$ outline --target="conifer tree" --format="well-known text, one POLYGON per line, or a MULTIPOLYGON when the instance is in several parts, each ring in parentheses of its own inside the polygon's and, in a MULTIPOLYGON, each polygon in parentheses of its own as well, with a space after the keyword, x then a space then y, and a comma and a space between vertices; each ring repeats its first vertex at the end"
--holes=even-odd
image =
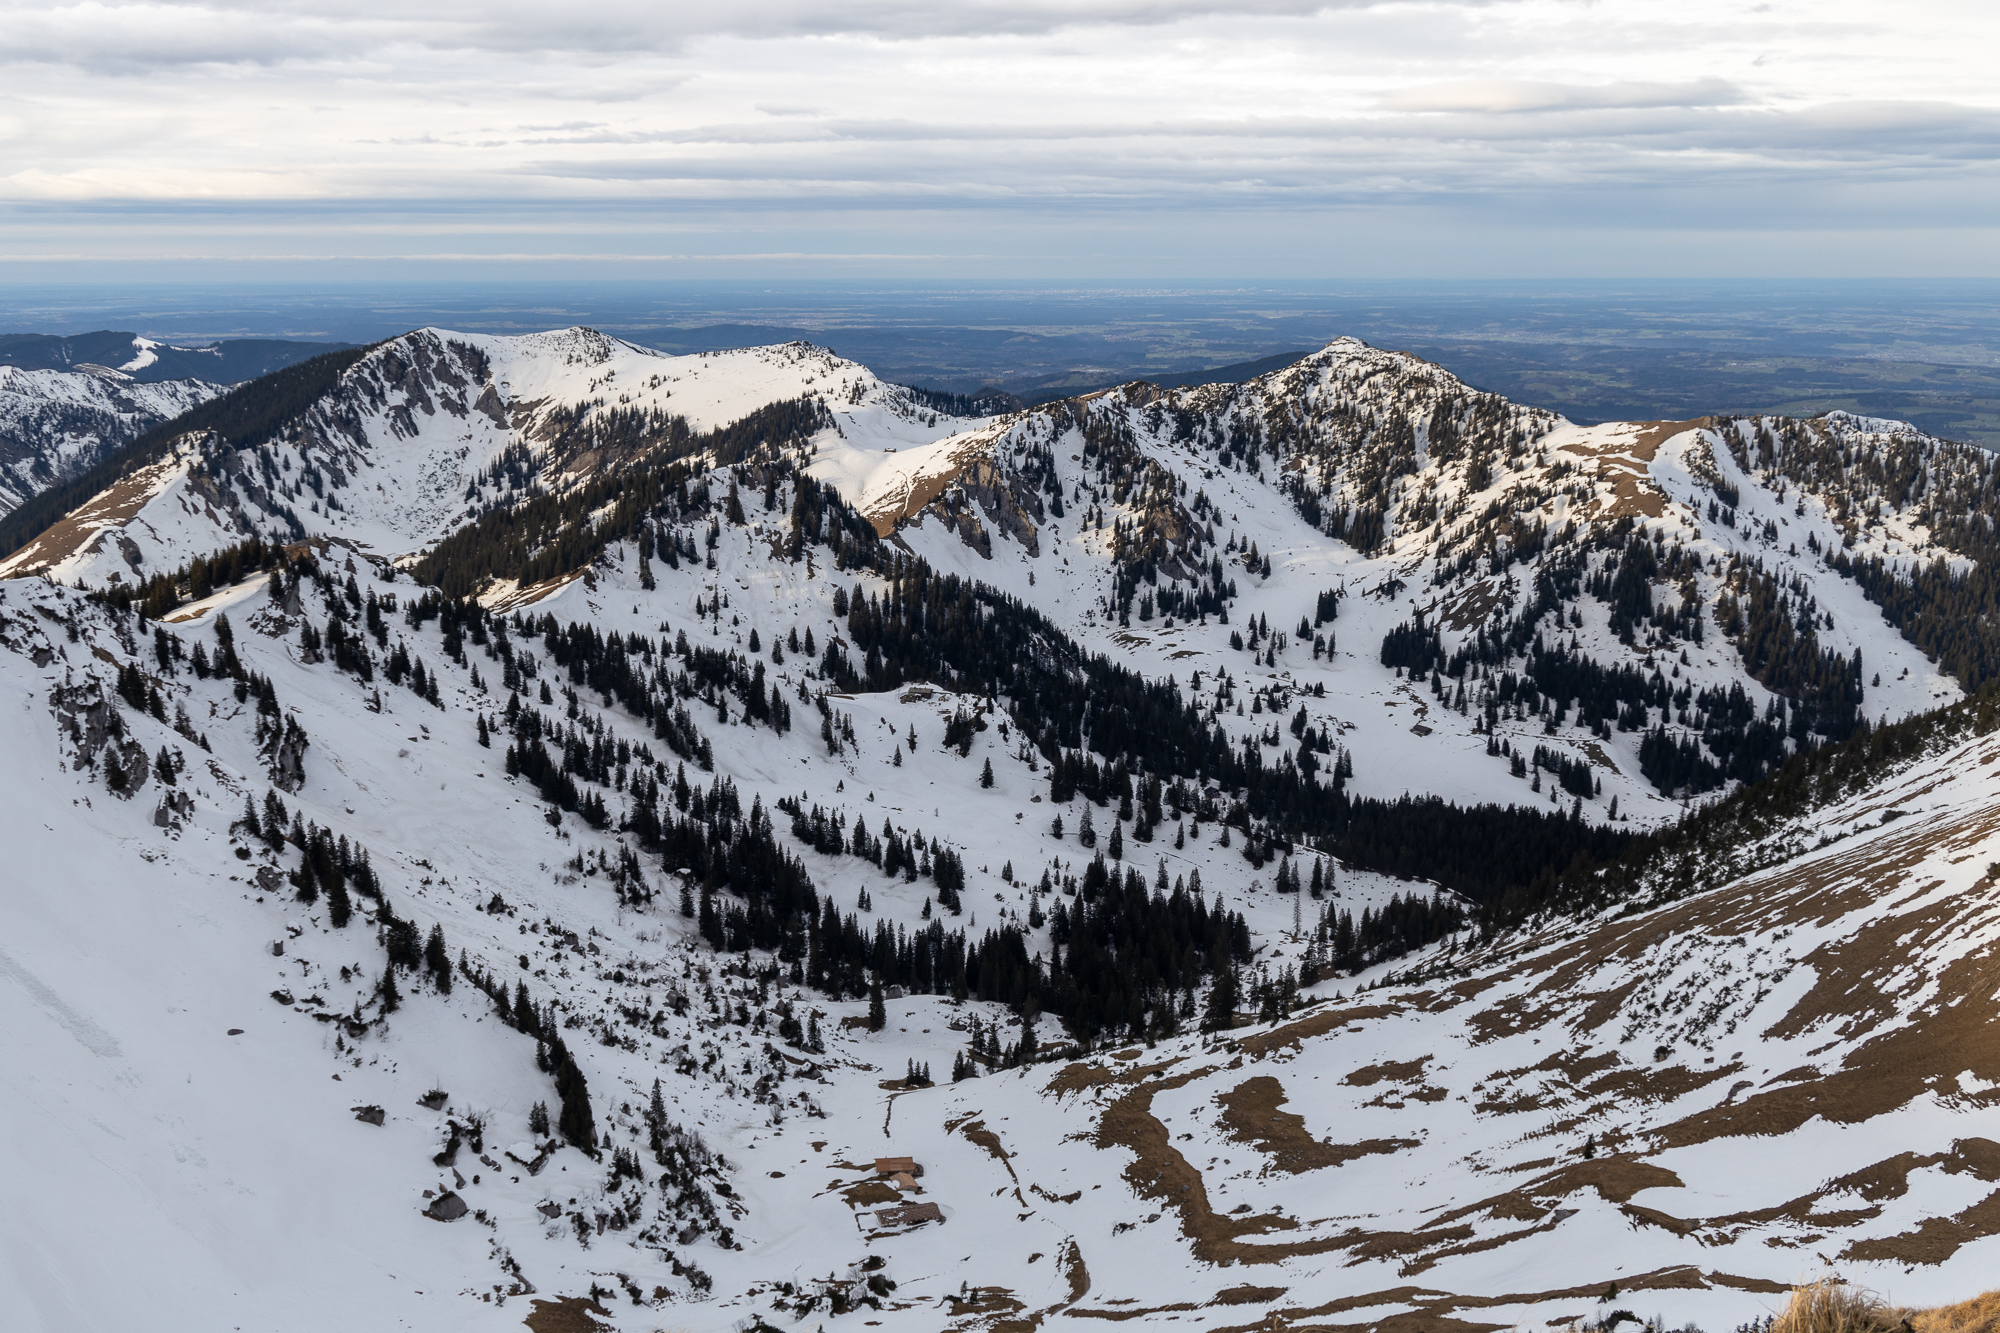
POLYGON ((441 993, 449 994, 452 987, 452 972, 447 946, 441 924, 434 924, 426 942, 425 963, 441 993))
POLYGON ((286 827, 290 819, 283 802, 277 795, 274 789, 267 788, 267 794, 264 802, 263 837, 267 845, 274 851, 281 850, 286 838, 286 827))
POLYGON ((1239 1001, 1240 983, 1233 963, 1223 954, 1218 959, 1202 1025, 1203 1031, 1226 1031, 1234 1026, 1235 1014, 1239 1001))
POLYGON ((352 905, 343 874, 336 873, 329 879, 327 896, 330 922, 336 928, 343 928, 352 917, 352 905))
POLYGON ((655 1077, 646 1116, 649 1139, 649 1148, 657 1163, 663 1166, 667 1165, 665 1150, 665 1130, 667 1118, 662 1095, 660 1080, 655 1077))
POLYGON ((559 1038, 551 1036, 551 1057, 556 1088, 560 1102, 557 1127, 572 1145, 595 1157, 596 1133, 585 1077, 559 1038))

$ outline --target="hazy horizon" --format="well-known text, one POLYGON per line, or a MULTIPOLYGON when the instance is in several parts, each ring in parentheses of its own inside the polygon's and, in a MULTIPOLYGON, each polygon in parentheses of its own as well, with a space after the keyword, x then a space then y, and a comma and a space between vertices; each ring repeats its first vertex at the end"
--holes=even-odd
POLYGON ((1992 280, 1698 281, 1404 281, 1183 285, 1129 282, 865 281, 36 285, 0 286, 0 332, 80 333, 111 328, 174 341, 258 336, 361 344, 428 324, 473 333, 510 334, 583 323, 673 353, 803 340, 826 345, 893 381, 963 392, 994 384, 1030 397, 1255 361, 1348 335, 1436 360, 1479 387, 1561 412, 1572 420, 1677 419, 1717 412, 1811 414, 1836 408, 1909 420, 1937 434, 2000 447, 2000 283, 1992 280))

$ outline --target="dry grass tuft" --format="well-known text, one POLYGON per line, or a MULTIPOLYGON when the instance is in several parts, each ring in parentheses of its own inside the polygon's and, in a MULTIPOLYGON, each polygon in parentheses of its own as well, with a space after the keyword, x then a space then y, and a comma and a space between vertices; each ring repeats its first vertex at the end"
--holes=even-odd
POLYGON ((1769 1333, 1895 1333, 1902 1328, 1905 1312, 1891 1309, 1865 1289, 1829 1280, 1824 1280, 1795 1288, 1787 1306, 1773 1321, 1769 1333))
POLYGON ((1915 1333, 2000 1333, 2000 1289, 1958 1304, 1916 1312, 1909 1317, 1915 1333))
POLYGON ((1891 1307, 1865 1289, 1828 1279, 1795 1288, 1787 1307, 1772 1322, 1768 1333, 2000 1333, 2000 1289, 1958 1304, 1922 1310, 1891 1307))

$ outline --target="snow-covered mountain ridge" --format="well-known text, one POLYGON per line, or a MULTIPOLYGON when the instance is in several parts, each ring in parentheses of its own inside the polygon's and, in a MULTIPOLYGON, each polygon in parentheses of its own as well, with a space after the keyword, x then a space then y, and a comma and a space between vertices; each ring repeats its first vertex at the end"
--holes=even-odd
POLYGON ((78 474, 149 429, 223 392, 222 386, 192 379, 142 383, 112 370, 26 370, 0 364, 0 515, 48 486, 78 474))
POLYGON ((8 1177, 52 1206, 8 1218, 8 1304, 40 1327, 128 1326, 228 1312, 233 1327, 518 1326, 530 1313, 635 1328, 1026 1328, 1069 1317, 1219 1327, 1505 1326, 1605 1316, 1608 1285, 1680 1322, 1731 1328, 1820 1260, 1906 1299, 1963 1294, 1991 1264, 1996 1150, 1978 1131, 2000 1073, 1989 1041, 1991 699, 1831 743, 1843 703, 1894 720, 1962 695, 1884 616, 1866 557, 1980 560, 1952 506, 1982 513, 1980 460, 1888 424, 1845 420, 1581 428, 1472 393, 1436 367, 1346 342, 1266 381, 1167 394, 1142 386, 988 422, 960 422, 814 348, 668 359, 572 330, 521 341, 426 332, 368 351, 264 440, 188 439, 12 558, 61 579, 0 582, 0 669, 13 843, 0 994, 23 1049, 7 1089, 8 1177), (1600 873, 1586 859, 1684 808, 1641 762, 1646 738, 1745 744, 1694 699, 1738 686, 1791 768, 1600 873), (1513 912, 1498 893, 1537 847, 1584 853, 1578 875, 1513 912), (1399 877, 1396 840, 1452 882, 1466 900, 1399 877), (1397 814, 1405 790, 1492 809, 1397 814), (936 1203, 940 1219, 908 1230, 881 1209, 936 1203), (875 1157, 921 1162, 909 1185, 875 1177, 875 1157), (1799 673, 1860 649, 1863 676, 1799 673), (93 1280, 108 1253, 142 1280, 93 1280))
POLYGON ((1966 547, 1963 514, 1993 508, 1991 469, 1982 452, 1855 417, 1579 427, 1470 389, 1437 366, 1347 340, 1258 382, 1164 392, 1142 385, 967 427, 854 365, 802 345, 672 359, 582 329, 503 340, 425 330, 374 348, 274 438, 248 451, 187 442, 176 463, 125 481, 0 564, 90 586, 147 577, 239 540, 328 536, 407 562, 495 510, 674 460, 705 468, 727 451, 739 480, 765 489, 759 450, 826 482, 935 568, 958 572, 1033 604, 1086 646, 1129 659, 1153 676, 1234 661, 1220 648, 1254 616, 1259 707, 1308 692, 1340 701, 1314 720, 1385 749, 1385 766, 1356 776, 1365 790, 1507 800, 1515 748, 1570 765, 1564 796, 1523 775, 1550 804, 1582 794, 1650 822, 1678 811, 1675 800, 1762 773, 1791 745, 1957 697, 1955 682, 1917 654, 1868 599, 1901 570, 1966 547), (1545 740, 1556 712, 1583 725, 1588 742, 1545 740), (1634 569, 1614 596, 1617 567, 1629 555, 1634 569), (788 403, 817 415, 779 421, 788 403))

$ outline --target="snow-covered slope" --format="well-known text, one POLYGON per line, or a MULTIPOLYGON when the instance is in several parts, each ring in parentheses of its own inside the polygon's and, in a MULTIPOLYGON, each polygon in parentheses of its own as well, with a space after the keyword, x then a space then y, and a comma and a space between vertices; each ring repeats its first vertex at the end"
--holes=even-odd
POLYGON ((512 503, 639 455, 679 446, 686 431, 701 436, 775 404, 810 398, 826 405, 835 439, 843 432, 878 447, 922 443, 961 423, 920 411, 907 392, 879 382, 865 369, 803 344, 672 358, 582 328, 508 338, 422 330, 375 347, 273 440, 252 451, 220 450, 209 440, 192 435, 169 464, 121 485, 117 502, 96 506, 105 518, 61 525, 0 563, 0 575, 39 570, 64 582, 101 585, 112 577, 144 577, 254 535, 280 540, 329 535, 393 557, 414 553, 491 505, 512 503))
MULTIPOLYGON (((1582 427, 1475 392, 1432 364, 1342 339, 1292 367, 1254 382, 1163 393, 1145 385, 1021 414, 908 451, 824 448, 811 469, 934 565, 994 585, 1038 607, 1080 640, 1158 676, 1222 671, 1330 728, 1358 755, 1357 789, 1384 797, 1428 791, 1461 801, 1572 803, 1575 794, 1488 753, 1490 735, 1529 755, 1539 746, 1590 769, 1600 786, 1584 807, 1650 823, 1678 816, 1683 802, 1640 770, 1642 727, 1628 718, 1593 735, 1524 708, 1506 677, 1523 672, 1525 650, 1543 641, 1610 670, 1632 670, 1673 737, 1698 735, 1696 695, 1740 685, 1760 716, 1785 692, 1760 683, 1717 613, 1741 601, 1752 570, 1790 598, 1802 626, 1809 610, 1819 650, 1863 662, 1859 711, 1870 719, 1895 718, 1960 697, 1959 685, 1905 639, 1830 558, 1916 563, 1943 555, 1924 505, 1914 502, 1866 520, 1845 488, 1808 489, 1755 456, 1776 423, 1724 419, 1582 427), (1530 627, 1509 650, 1435 685, 1384 661, 1384 637, 1400 625, 1435 630, 1447 657, 1524 622, 1530 627), (1611 579, 1635 532, 1657 546, 1660 566, 1645 597, 1682 620, 1621 630, 1616 601, 1588 584, 1611 579), (1230 585, 1226 626, 1213 613, 1169 614, 1161 593, 1230 585), (1228 644, 1250 622, 1270 625, 1260 654, 1228 644), (1337 617, 1320 624, 1319 594, 1339 593, 1337 617), (1479 712, 1497 694, 1490 733, 1479 712)), ((1981 452, 1928 439, 1901 425, 1836 415, 1808 425, 1849 454, 1927 453, 1943 465, 1981 452)))
POLYGON ((223 386, 194 379, 141 383, 112 370, 29 370, 0 364, 0 516, 51 485, 81 473, 145 431, 225 391, 223 386))
POLYGON ((1211 1043, 1190 1037, 944 1093, 917 1094, 896 1107, 902 1142, 946 1156, 975 1124, 993 1133, 1022 1192, 1020 1232, 978 1270, 1031 1311, 1240 1327, 1370 1326, 1400 1315, 1516 1328, 1601 1319, 1618 1305, 1713 1329, 1745 1323, 1791 1284, 1833 1272, 1904 1301, 1963 1297, 1989 1284, 2000 1254, 2000 1145, 1990 1136, 2000 1083, 1991 959, 2000 934, 1993 768, 2000 756, 1990 717, 1926 737, 1921 752, 1788 828, 1825 844, 1692 899, 1437 960, 1433 981, 1354 991, 1302 1017, 1211 1043), (1024 1254, 1073 1241, 1090 1271, 1088 1291, 1052 1291, 1024 1254))
MULTIPOLYGON (((34 1328, 135 1325, 228 1311, 232 1326, 305 1329, 410 1320, 431 1327, 516 1327, 536 1303, 600 1292, 615 1327, 729 1329, 754 1312, 784 1329, 829 1275, 856 1301, 877 1272, 898 1285, 855 1316, 893 1328, 985 1327, 987 1315, 1102 1311, 1147 1323, 1445 1315, 1491 1326, 1599 1314, 1608 1285, 1680 1322, 1730 1326, 1820 1261, 1912 1300, 1969 1290, 1995 1261, 1986 1204, 2000 1170, 1981 1125, 2000 1072, 1982 960, 1991 948, 1994 736, 1941 730, 1886 779, 1773 831, 1820 849, 1691 899, 1480 949, 1456 939, 1396 965, 1426 980, 1380 986, 1381 968, 1303 988, 1322 1007, 1215 1039, 1167 1037, 953 1085, 943 1078, 976 1022, 1012 1041, 1021 1023, 1000 1004, 892 995, 883 1031, 865 1031, 866 1001, 798 986, 771 955, 715 953, 677 908, 679 880, 630 835, 545 809, 476 733, 501 711, 506 658, 470 644, 455 664, 435 624, 392 628, 436 683, 439 702, 303 660, 297 636, 327 605, 308 579, 293 613, 260 580, 219 593, 160 630, 184 649, 168 675, 140 625, 35 580, 0 588, 13 876, 5 900, 7 1174, 42 1205, 8 1215, 6 1303, 34 1328), (245 667, 309 739, 287 813, 365 849, 389 907, 460 963, 448 996, 420 969, 400 974, 401 1006, 383 1013, 384 952, 365 896, 344 928, 286 881, 299 850, 252 839, 236 821, 287 779, 281 740, 227 679, 192 675, 194 648, 219 661, 222 616, 245 667), (530 1037, 506 1027, 474 977, 519 986, 561 1025, 606 1136, 601 1161, 548 1143, 527 1116, 556 1097, 530 1037), (872 1218, 895 1192, 869 1182, 873 1157, 912 1154, 945 1221, 905 1234, 872 1218), (670 1119, 720 1157, 661 1186, 644 1115, 656 1078, 670 1119), (119 667, 136 665, 160 697, 159 719, 119 699, 119 667), (785 1010, 823 1035, 823 1055, 779 1034, 785 1010), (446 1167, 431 1160, 476 1115, 485 1131, 446 1167), (450 1223, 422 1215, 443 1189, 475 1211, 450 1223), (93 1282, 108 1255, 142 1280, 93 1282), (905 1088, 910 1061, 930 1066, 940 1086, 905 1088), (612 1150, 635 1152, 642 1179, 615 1174, 612 1150)), ((1049 826, 1046 787, 995 723, 962 756, 939 743, 962 699, 915 689, 828 701, 854 734, 834 756, 808 725, 783 733, 701 712, 716 772, 673 761, 701 790, 728 777, 744 809, 789 797, 961 851, 968 871, 963 924, 976 931, 1055 900, 1029 889, 1043 868, 1076 871, 1090 854, 1049 826)), ((537 605, 550 615, 740 647, 751 629, 837 634, 821 580, 780 568, 767 581, 725 573, 756 538, 729 533, 717 570, 663 571, 649 593, 616 566, 537 605), (719 621, 692 608, 728 593, 719 621)), ((1296 966, 1319 908, 1379 909, 1404 885, 1335 866, 1331 899, 1276 895, 1210 828, 1183 847, 1126 842, 1128 862, 1246 911, 1263 970, 1296 966)), ((837 909, 915 932, 938 890, 789 840, 837 909)), ((643 721, 580 690, 579 724, 634 747, 626 787, 666 753, 643 721)), ((539 680, 567 686, 542 644, 517 624, 510 656, 539 680)), ((412 596, 356 560, 362 595, 412 596)), ((339 599, 346 563, 334 547, 328 586, 339 599)))
MULTIPOLYGON (((302 659, 297 632, 326 611, 308 582, 294 616, 251 582, 189 607, 158 632, 187 646, 170 676, 135 617, 116 622, 69 591, 28 579, 0 585, 12 770, 6 791, 18 873, 5 900, 9 1019, 23 1032, 22 1074, 8 1085, 9 1174, 74 1200, 58 1228, 17 1216, 7 1250, 44 1258, 13 1270, 7 1303, 51 1327, 132 1322, 160 1308, 158 1287, 86 1281, 106 1243, 177 1271, 175 1310, 227 1308, 248 1327, 331 1328, 363 1312, 463 1326, 515 1326, 535 1292, 576 1296, 625 1272, 653 1303, 725 1302, 726 1313, 674 1312, 689 1327, 727 1327, 749 1287, 811 1279, 860 1257, 846 1200, 818 1192, 876 1149, 883 1081, 912 1059, 947 1069, 972 1015, 1007 1030, 1004 1008, 926 996, 898 1003, 908 1040, 889 1050, 840 1026, 868 1006, 735 970, 676 909, 679 882, 655 856, 621 876, 627 837, 565 815, 552 826, 531 787, 503 775, 505 739, 479 746, 477 716, 495 717, 505 697, 500 658, 450 662, 436 632, 395 628, 439 684, 439 704, 302 659), (310 739, 289 813, 365 847, 395 913, 443 929, 452 957, 561 1006, 601 1124, 620 1142, 659 1077, 673 1118, 728 1161, 713 1177, 735 1183, 704 1231, 684 1232, 703 1212, 562 1150, 538 1178, 504 1159, 536 1101, 555 1102, 530 1038, 507 1030, 463 974, 449 998, 406 977, 402 1009, 379 1015, 383 952, 358 895, 356 921, 340 929, 275 872, 299 858, 270 852, 232 825, 285 778, 276 736, 260 743, 257 698, 189 672, 195 646, 219 661, 215 624, 226 615, 242 660, 310 739), (448 1119, 487 1116, 486 1168, 463 1148, 454 1173, 429 1164, 448 1119), (494 1221, 441 1225, 418 1212, 441 1181, 494 1221), (115 692, 122 665, 140 665, 161 695, 161 720, 132 709, 115 692), (824 1056, 776 1040, 779 1004, 826 1035, 824 1056), (153 763, 162 750, 186 764, 170 786, 153 763), (434 1086, 452 1094, 442 1114, 414 1104, 434 1086), (355 1123, 353 1106, 386 1107, 383 1127, 355 1123), (718 1247, 718 1221, 745 1249, 718 1247), (488 1317, 488 1295, 518 1295, 488 1317), (712 1294, 678 1272, 711 1274, 712 1294)), ((960 850, 967 868, 965 927, 1025 915, 1033 877, 1089 856, 1052 832, 1042 784, 996 726, 978 735, 967 757, 939 744, 956 697, 918 689, 833 702, 854 733, 834 757, 809 726, 784 735, 703 714, 716 773, 673 762, 701 787, 729 777, 744 809, 789 797, 960 850)), ((784 567, 748 577, 754 531, 730 532, 721 555, 746 577, 666 570, 648 593, 615 568, 537 604, 538 613, 740 647, 751 627, 836 634, 825 582, 784 567), (719 623, 691 610, 722 588, 732 601, 719 623)), ((938 890, 926 879, 904 884, 854 856, 823 856, 781 834, 839 910, 919 928, 938 890)), ((1293 915, 1210 831, 1205 841, 1146 853, 1181 879, 1198 870, 1267 934, 1293 915)), ((644 723, 583 693, 582 716, 659 760, 671 759, 644 723)), ((1356 872, 1339 889, 1357 910, 1404 887, 1356 872)), ((561 686, 563 679, 523 632, 513 658, 561 686)), ((353 561, 364 595, 412 596, 353 561)), ((1005 1235, 1012 1218, 996 1214, 971 1226, 1005 1235)), ((347 561, 328 557, 336 594, 347 561)))
MULTIPOLYGON (((1802 438, 1835 455, 1930 458, 1941 474, 1968 452, 1890 424, 1837 415, 1810 423, 1725 420, 1584 427, 1474 391, 1435 365, 1347 340, 1257 382, 1162 392, 1143 385, 980 424, 941 418, 862 368, 801 344, 674 359, 575 328, 509 339, 423 330, 376 348, 270 444, 238 452, 190 438, 175 458, 133 475, 0 565, 88 586, 147 577, 244 538, 338 537, 365 551, 408 560, 482 513, 678 450, 784 404, 812 400, 827 416, 806 429, 808 469, 926 560, 1034 604, 1083 645, 1244 702, 1297 714, 1374 758, 1355 775, 1363 794, 1435 793, 1460 802, 1536 800, 1647 824, 1678 816, 1684 801, 1765 769, 1787 725, 1843 736, 1853 717, 1893 718, 1958 697, 1958 685, 1909 644, 1834 561, 1926 562, 1942 553, 1930 509, 1942 489, 1881 511, 1830 478, 1804 485, 1772 455, 1812 457, 1802 438), (1571 687, 1561 712, 1527 657, 1540 649, 1580 661, 1601 698, 1571 687), (1785 599, 1783 661, 1762 626, 1738 641, 1723 621, 1762 593, 1785 599), (1642 762, 1641 742, 1657 728, 1711 770, 1683 780, 1642 762), (1638 537, 1651 544, 1637 616, 1612 593, 1616 570, 1638 537), (1385 657, 1384 637, 1402 626, 1428 667, 1385 657), (1834 690, 1823 654, 1862 676, 1834 690), (1840 692, 1826 716, 1798 716, 1840 692)), ((1246 712, 1243 731, 1265 735, 1271 720, 1246 712)))
POLYGON ((1984 702, 1818 753, 1819 771, 1720 807, 1577 914, 1483 939, 1432 886, 1366 870, 1287 830, 1268 792, 1432 793, 1660 825, 1683 809, 1638 767, 1641 736, 1710 734, 1651 705, 1643 729, 1542 712, 1520 689, 1531 639, 1776 707, 1718 615, 1753 598, 1755 558, 1829 653, 1863 652, 1865 716, 1896 718, 1960 696, 1821 552, 1928 558, 1961 455, 1885 422, 1713 422, 1583 428, 1474 394, 1434 366, 1344 342, 1269 380, 1162 395, 1142 387, 984 423, 952 422, 853 365, 803 346, 671 359, 578 330, 513 340, 424 331, 371 351, 269 441, 239 450, 196 439, 77 512, 10 563, 105 591, 255 535, 291 540, 269 567, 146 620, 39 577, 0 582, 1 800, 15 872, 0 895, 0 1012, 17 1054, 0 1089, 0 1172, 38 1206, 8 1211, 0 1301, 26 1327, 507 1328, 584 1314, 616 1328, 1016 1328, 1091 1317, 1155 1327, 1518 1326, 1636 1310, 1728 1329, 1825 1262, 1909 1301, 1968 1294, 1994 1263, 2000 1151, 1982 1132, 2000 1076, 1992 987, 1995 735, 1984 702), (975 689, 970 633, 1003 611, 938 586, 891 634, 877 632, 918 580, 910 555, 1033 607, 1024 655, 1063 681, 1095 650, 1159 683, 1277 778, 1254 793, 1096 753, 1128 702, 1098 696, 1071 743, 1057 697, 1019 674, 975 689), (549 578, 492 577, 461 607, 412 581, 447 536, 472 534, 502 572, 614 521, 612 502, 512 549, 506 533, 605 477, 662 478, 635 537, 607 536, 549 578), (1568 568, 1512 658, 1415 669, 1382 660, 1439 628, 1446 657, 1501 641, 1568 568), (1341 936, 1431 910, 1443 924, 1420 949, 1344 953, 1341 936), (1926 488, 1870 514, 1870 458, 1922 457, 1926 488), (1143 943, 1178 979, 1091 980, 1143 943), (891 678, 898 635, 946 654, 929 679, 891 678), (1588 798, 1511 753, 1583 757, 1588 798), (1818 441, 1835 441, 1848 466, 1807 484, 1818 441), (1650 589, 1641 544, 1693 586, 1650 589), (1067 1017, 1010 1004, 1025 974, 1067 1017), (1109 799, 1093 806, 1075 765, 1103 760, 1109 799), (899 1189, 873 1163, 908 1154, 925 1172, 899 1189), (868 965, 896 976, 871 1031, 868 965), (938 1219, 909 1229, 881 1209, 935 1203, 938 1219), (1218 975, 1241 984, 1222 1031, 1214 1026, 1218 975), (852 524, 805 477, 856 501, 852 524))

